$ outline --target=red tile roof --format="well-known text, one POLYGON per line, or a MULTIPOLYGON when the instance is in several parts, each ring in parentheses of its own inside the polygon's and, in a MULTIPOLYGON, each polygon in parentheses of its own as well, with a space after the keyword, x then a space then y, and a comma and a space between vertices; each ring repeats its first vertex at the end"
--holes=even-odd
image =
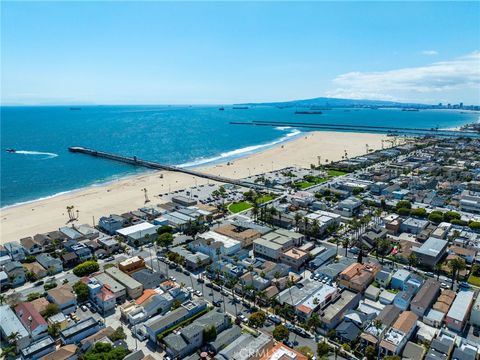
POLYGON ((37 327, 42 325, 47 326, 47 324, 45 320, 35 308, 32 304, 27 302, 23 302, 18 305, 15 309, 18 317, 24 326, 31 331, 34 331, 37 327), (30 320, 31 317, 31 322, 30 320))

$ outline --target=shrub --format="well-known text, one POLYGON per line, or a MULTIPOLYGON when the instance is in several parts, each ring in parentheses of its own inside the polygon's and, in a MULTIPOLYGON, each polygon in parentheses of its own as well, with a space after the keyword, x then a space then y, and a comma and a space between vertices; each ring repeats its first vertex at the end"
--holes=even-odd
POLYGON ((480 222, 475 221, 471 221, 469 224, 470 229, 477 231, 479 231, 480 229, 480 222))
POLYGON ((287 327, 283 325, 278 325, 274 328, 273 333, 274 340, 281 341, 288 339, 289 335, 289 331, 287 327))
POLYGON ((89 295, 88 286, 84 283, 81 281, 79 281, 73 285, 73 289, 75 292, 77 296, 77 300, 81 302, 83 302, 87 300, 89 295))
POLYGON ((398 214, 403 216, 407 216, 410 215, 411 211, 410 209, 406 208, 398 208, 397 211, 398 214))
POLYGON ((397 209, 404 208, 411 209, 411 203, 409 201, 405 200, 400 200, 402 201, 397 202, 396 207, 397 209))
POLYGON ((43 295, 42 294, 36 292, 28 294, 27 299, 28 302, 30 302, 39 298, 43 295))
POLYGON ((429 220, 432 222, 437 224, 443 221, 443 213, 439 211, 432 211, 428 217, 428 221, 429 220))
POLYGON ((60 309, 58 305, 53 303, 51 303, 47 305, 45 309, 41 314, 43 317, 47 318, 60 312, 60 309))
POLYGON ((73 273, 77 276, 80 277, 87 276, 99 270, 99 265, 96 261, 90 260, 82 263, 78 265, 73 269, 73 273))
POLYGON ((55 282, 49 282, 44 285, 44 290, 47 291, 56 287, 57 287, 57 283, 55 282))
POLYGON ((264 312, 260 311, 257 311, 252 314, 249 319, 249 325, 253 327, 257 327, 258 328, 263 326, 266 320, 266 316, 264 312))
POLYGON ((410 215, 413 216, 422 218, 426 217, 427 213, 425 209, 423 208, 416 208, 418 209, 413 209, 410 211, 410 215))

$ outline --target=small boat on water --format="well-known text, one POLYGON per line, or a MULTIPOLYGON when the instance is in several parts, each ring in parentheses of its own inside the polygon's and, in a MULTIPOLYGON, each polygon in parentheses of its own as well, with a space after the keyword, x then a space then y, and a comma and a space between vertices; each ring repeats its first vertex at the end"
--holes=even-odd
POLYGON ((306 115, 319 115, 323 113, 320 111, 295 111, 295 114, 306 115))
POLYGON ((224 107, 220 107, 219 109, 220 111, 224 111, 224 107))
POLYGON ((70 107, 70 110, 73 111, 78 111, 82 109, 79 107, 70 107))
POLYGON ((15 153, 17 151, 14 149, 9 148, 4 151, 11 153, 15 153))

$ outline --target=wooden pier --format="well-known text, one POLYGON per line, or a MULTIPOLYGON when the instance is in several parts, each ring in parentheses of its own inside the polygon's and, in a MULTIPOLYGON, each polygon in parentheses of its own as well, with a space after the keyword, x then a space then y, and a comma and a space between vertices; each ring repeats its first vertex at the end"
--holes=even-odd
POLYGON ((69 152, 89 155, 95 157, 111 160, 128 164, 135 166, 150 168, 151 169, 178 172, 222 183, 226 183, 258 190, 280 191, 282 190, 248 181, 233 179, 225 177, 208 174, 191 169, 182 168, 174 166, 162 164, 156 162, 140 159, 135 156, 131 157, 124 156, 110 153, 88 148, 76 146, 68 147, 69 152))

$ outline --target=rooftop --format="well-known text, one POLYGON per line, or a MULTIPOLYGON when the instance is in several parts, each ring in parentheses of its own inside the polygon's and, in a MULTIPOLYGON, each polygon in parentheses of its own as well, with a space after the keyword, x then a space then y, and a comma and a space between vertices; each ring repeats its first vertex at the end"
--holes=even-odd
POLYGON ((474 293, 473 291, 459 291, 451 307, 447 314, 448 317, 462 322, 464 321, 470 309, 470 305, 473 301, 474 293))
POLYGON ((412 251, 429 256, 436 257, 447 247, 448 243, 448 241, 431 237, 425 241, 420 248, 417 248, 412 251))
POLYGON ((393 325, 392 328, 400 331, 406 334, 407 333, 415 326, 418 319, 418 316, 414 313, 410 311, 403 311, 393 325))
POLYGON ((26 337, 30 336, 28 332, 12 310, 9 305, 0 305, 0 317, 1 321, 0 326, 3 332, 7 337, 13 333, 17 332, 20 336, 20 338, 26 337))

